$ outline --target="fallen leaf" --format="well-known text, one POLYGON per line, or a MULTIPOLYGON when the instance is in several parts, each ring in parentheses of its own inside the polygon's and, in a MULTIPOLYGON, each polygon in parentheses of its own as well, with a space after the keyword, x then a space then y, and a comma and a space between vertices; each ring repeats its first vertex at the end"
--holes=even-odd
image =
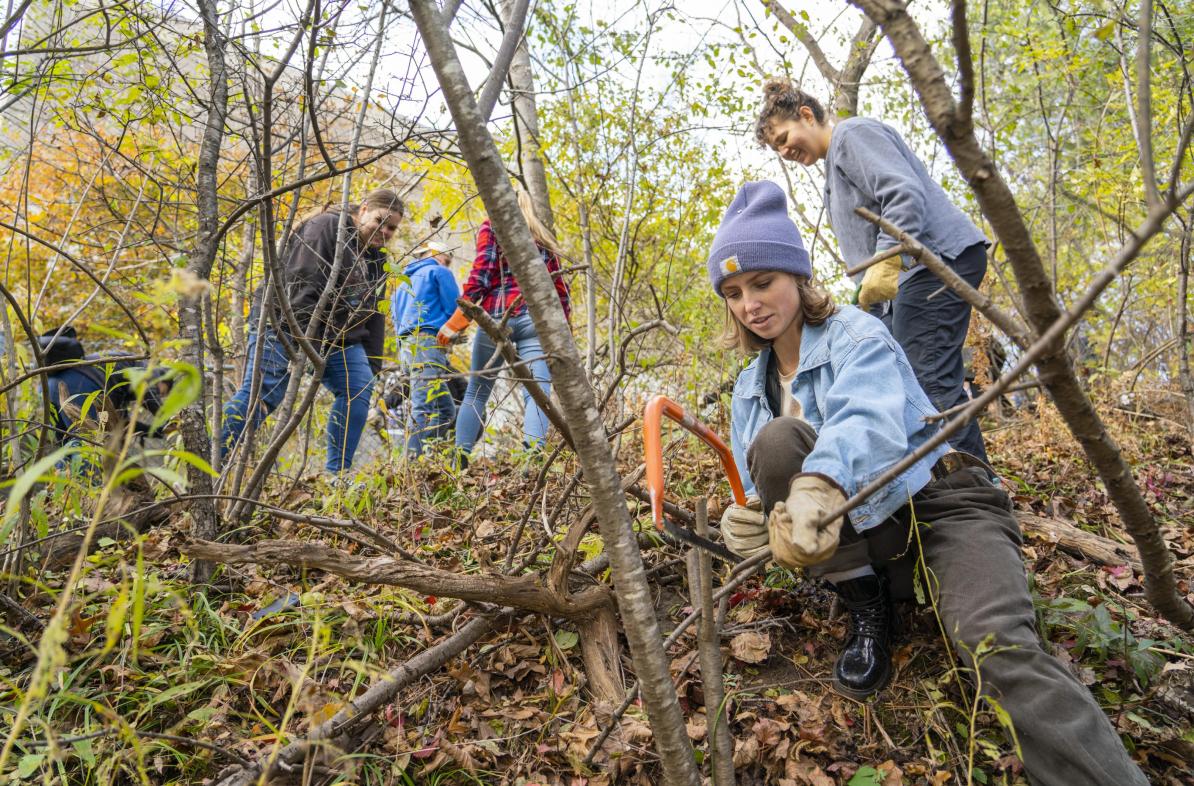
POLYGON ((747 663, 761 663, 767 659, 771 648, 771 640, 769 634, 752 631, 747 631, 736 636, 731 640, 730 647, 732 656, 740 661, 747 663))
POLYGON ((754 724, 752 731, 762 747, 770 748, 776 745, 780 740, 783 734, 791 726, 787 722, 779 721, 769 718, 761 718, 754 724))

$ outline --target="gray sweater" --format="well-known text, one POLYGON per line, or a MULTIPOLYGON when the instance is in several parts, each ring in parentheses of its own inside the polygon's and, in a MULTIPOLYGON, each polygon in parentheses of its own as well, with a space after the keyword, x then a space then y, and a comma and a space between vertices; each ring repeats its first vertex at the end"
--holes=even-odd
MULTIPOLYGON (((897 240, 853 212, 859 206, 870 209, 909 234, 945 261, 954 259, 970 246, 988 241, 968 217, 950 202, 940 185, 930 177, 925 167, 893 128, 873 119, 855 117, 839 122, 835 127, 825 159, 826 179, 824 194, 830 220, 846 263, 853 265, 897 244, 897 240)), ((919 265, 900 274, 902 283, 919 265)))

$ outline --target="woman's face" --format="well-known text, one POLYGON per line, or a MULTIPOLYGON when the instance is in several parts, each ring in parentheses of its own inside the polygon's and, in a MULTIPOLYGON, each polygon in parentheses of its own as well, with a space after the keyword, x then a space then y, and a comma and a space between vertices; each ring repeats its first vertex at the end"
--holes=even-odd
POLYGON ((366 246, 376 248, 384 246, 389 242, 397 229, 401 219, 401 214, 395 211, 391 211, 386 208, 370 208, 362 206, 355 217, 359 236, 366 246))
POLYGON ((800 118, 771 119, 765 134, 766 143, 783 158, 806 166, 810 166, 825 156, 828 148, 828 136, 826 127, 818 124, 809 107, 802 107, 800 118))
POLYGON ((801 312, 801 301, 796 278, 791 273, 775 271, 749 271, 734 275, 723 282, 721 291, 732 314, 741 324, 763 340, 773 341, 794 326, 799 327, 798 319, 801 312))

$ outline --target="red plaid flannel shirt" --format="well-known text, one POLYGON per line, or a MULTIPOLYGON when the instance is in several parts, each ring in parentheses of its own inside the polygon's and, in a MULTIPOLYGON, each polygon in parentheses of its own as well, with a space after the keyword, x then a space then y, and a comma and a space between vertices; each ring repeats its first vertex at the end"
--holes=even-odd
MULTIPOLYGON (((520 300, 521 291, 493 232, 490 221, 486 220, 482 225, 477 235, 475 260, 462 294, 464 298, 480 305, 487 313, 499 319, 516 299, 520 301, 513 311, 515 316, 526 312, 525 301, 520 300)), ((548 250, 541 248, 541 254, 548 271, 552 276, 566 318, 570 321, 571 309, 569 286, 561 274, 560 260, 548 250)))

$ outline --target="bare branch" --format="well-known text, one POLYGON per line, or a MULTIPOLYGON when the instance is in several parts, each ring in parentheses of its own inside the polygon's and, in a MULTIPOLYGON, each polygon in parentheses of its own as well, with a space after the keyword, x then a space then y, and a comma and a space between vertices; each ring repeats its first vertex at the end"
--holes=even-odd
POLYGON ((411 0, 410 8, 454 120, 460 146, 507 258, 528 304, 534 327, 550 359, 554 385, 574 440, 576 452, 584 472, 615 583, 618 606, 637 673, 643 687, 644 704, 651 723, 655 746, 660 755, 664 782, 676 786, 698 786, 700 778, 670 675, 666 654, 659 646, 659 621, 652 602, 640 551, 632 532, 614 456, 610 448, 591 387, 552 282, 516 201, 502 158, 478 110, 451 39, 433 0, 411 0))
POLYGON ((496 603, 529 611, 572 618, 579 617, 610 602, 610 593, 605 585, 591 585, 578 592, 562 597, 551 592, 539 575, 510 576, 499 574, 464 574, 443 570, 424 564, 387 556, 362 557, 318 543, 281 540, 264 540, 250 545, 221 544, 209 541, 197 541, 184 545, 181 550, 191 557, 230 564, 288 565, 305 569, 316 569, 362 583, 399 586, 427 595, 450 597, 473 602, 496 603))
POLYGON ((763 5, 774 13, 776 17, 801 43, 807 50, 821 74, 826 80, 835 85, 839 82, 841 75, 840 71, 831 63, 821 48, 817 39, 811 34, 806 25, 798 21, 777 0, 763 0, 763 5))
POLYGON ((506 29, 489 74, 477 102, 479 111, 487 122, 492 114, 516 51, 525 32, 525 29, 529 0, 515 0, 510 17, 505 23, 506 29))
MULTIPOLYGON (((897 226, 863 207, 858 207, 855 212, 901 242, 896 248, 903 248, 908 254, 922 263, 947 286, 973 307, 978 310, 1007 335, 1023 350, 1032 344, 1034 337, 1028 328, 1019 324, 1012 316, 997 307, 989 297, 973 287, 931 251, 897 226)), ((867 265, 874 261, 869 259, 867 265)))
POLYGON ((472 620, 453 635, 428 648, 375 682, 362 694, 350 702, 332 717, 309 732, 307 736, 284 747, 273 756, 267 756, 265 761, 227 773, 217 782, 217 786, 249 786, 299 769, 308 754, 338 736, 350 733, 357 728, 375 712, 394 699, 401 690, 438 669, 492 631, 496 625, 506 620, 511 614, 510 610, 503 610, 493 620, 482 617, 472 620))
POLYGON ((962 126, 970 126, 972 122, 972 112, 975 94, 974 81, 973 62, 966 11, 966 0, 952 0, 952 37, 958 63, 961 101, 957 111, 958 121, 962 126))

